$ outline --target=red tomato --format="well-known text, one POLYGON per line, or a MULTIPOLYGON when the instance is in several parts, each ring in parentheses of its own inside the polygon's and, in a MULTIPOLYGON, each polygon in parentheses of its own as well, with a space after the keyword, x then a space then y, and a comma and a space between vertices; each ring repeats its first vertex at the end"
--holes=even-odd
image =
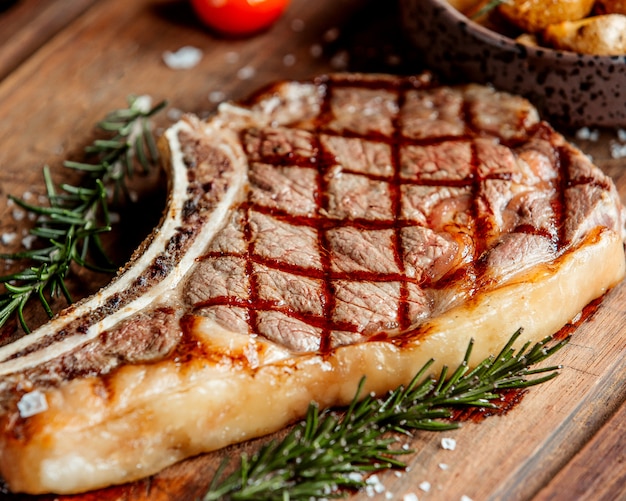
POLYGON ((251 34, 268 27, 278 19, 288 5, 289 0, 191 0, 191 4, 201 21, 211 28, 225 34, 238 36, 251 34))

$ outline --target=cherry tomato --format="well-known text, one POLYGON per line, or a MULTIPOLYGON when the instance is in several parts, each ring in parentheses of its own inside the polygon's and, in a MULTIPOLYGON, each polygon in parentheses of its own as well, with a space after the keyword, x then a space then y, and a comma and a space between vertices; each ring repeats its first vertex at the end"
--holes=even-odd
POLYGON ((192 7, 202 22, 211 28, 221 33, 229 35, 240 36, 252 34, 268 27, 277 20, 289 4, 289 0, 191 0, 192 7))

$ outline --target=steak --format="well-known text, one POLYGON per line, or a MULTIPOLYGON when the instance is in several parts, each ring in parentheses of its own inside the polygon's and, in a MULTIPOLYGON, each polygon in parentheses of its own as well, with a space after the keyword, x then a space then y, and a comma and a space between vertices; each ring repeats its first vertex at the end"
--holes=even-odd
POLYGON ((435 358, 434 370, 461 362, 470 339, 475 338, 472 363, 498 351, 518 328, 524 328, 520 343, 550 336, 624 277, 625 213, 614 185, 588 158, 545 123, 526 100, 481 85, 440 86, 427 74, 411 77, 351 74, 327 76, 308 82, 281 82, 259 92, 244 104, 225 103, 205 122, 190 114, 168 129, 161 142, 169 173, 170 192, 163 220, 107 288, 67 309, 33 333, 0 348, 0 472, 12 491, 74 493, 145 477, 183 458, 270 433, 302 417, 312 399, 324 407, 349 403, 364 375, 366 392, 381 394, 410 380, 427 359, 435 358))

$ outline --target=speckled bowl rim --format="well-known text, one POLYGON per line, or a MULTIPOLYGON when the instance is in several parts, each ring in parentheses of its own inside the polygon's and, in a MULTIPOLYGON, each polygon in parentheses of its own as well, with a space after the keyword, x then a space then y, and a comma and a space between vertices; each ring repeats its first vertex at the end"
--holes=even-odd
POLYGON ((517 51, 524 51, 530 55, 545 58, 552 55, 555 60, 561 60, 572 63, 592 61, 596 63, 601 62, 605 64, 626 64, 626 55, 599 55, 579 53, 577 52, 554 49, 547 47, 536 47, 518 42, 511 38, 490 29, 474 21, 456 9, 446 0, 427 0, 445 10, 456 22, 464 23, 469 29, 474 31, 476 36, 486 43, 495 44, 503 47, 507 47, 517 51))

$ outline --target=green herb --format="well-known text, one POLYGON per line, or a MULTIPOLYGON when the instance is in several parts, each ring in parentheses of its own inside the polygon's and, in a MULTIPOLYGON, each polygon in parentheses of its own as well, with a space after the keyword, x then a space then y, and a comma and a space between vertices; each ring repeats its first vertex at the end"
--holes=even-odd
POLYGON ((432 360, 419 371, 408 386, 396 388, 384 400, 366 396, 361 400, 362 381, 352 402, 341 418, 337 412, 321 412, 315 404, 310 405, 305 421, 296 426, 283 440, 266 444, 250 458, 244 454, 237 469, 228 475, 223 474, 227 463, 223 461, 202 501, 221 500, 306 500, 320 498, 337 498, 366 486, 366 475, 390 468, 401 468, 405 466, 397 456, 411 452, 401 448, 398 434, 409 436, 416 430, 442 431, 457 428, 460 424, 450 420, 453 410, 462 407, 493 408, 504 390, 524 388, 545 382, 556 376, 559 366, 530 369, 560 349, 568 340, 550 344, 550 337, 532 346, 528 343, 516 351, 512 346, 521 334, 521 330, 516 332, 498 355, 484 360, 471 371, 468 365, 473 343, 469 344, 464 360, 452 374, 444 367, 438 377, 427 376, 432 360))
POLYGON ((487 14, 492 10, 496 8, 503 3, 507 3, 506 0, 491 0, 474 14, 471 19, 478 19, 483 16, 487 14))
POLYGON ((9 254, 0 254, 0 259, 15 260, 25 260, 30 264, 20 271, 0 277, 5 290, 0 296, 0 328, 16 313, 25 332, 30 332, 24 318, 24 308, 31 298, 38 298, 50 318, 53 312, 48 298, 62 295, 71 304, 72 298, 65 284, 65 280, 73 263, 91 270, 107 272, 113 271, 113 266, 105 254, 100 241, 100 233, 111 231, 108 190, 113 192, 112 199, 117 200, 126 189, 125 181, 133 175, 136 164, 145 172, 156 162, 158 156, 150 126, 149 117, 164 107, 165 102, 151 108, 146 97, 130 97, 128 108, 113 111, 97 126, 109 135, 109 139, 98 139, 85 149, 85 162, 65 161, 65 167, 82 171, 86 177, 79 187, 63 184, 55 189, 47 165, 43 170, 48 202, 47 206, 37 206, 15 197, 10 197, 17 205, 36 216, 37 220, 30 232, 36 239, 35 249, 9 254))

